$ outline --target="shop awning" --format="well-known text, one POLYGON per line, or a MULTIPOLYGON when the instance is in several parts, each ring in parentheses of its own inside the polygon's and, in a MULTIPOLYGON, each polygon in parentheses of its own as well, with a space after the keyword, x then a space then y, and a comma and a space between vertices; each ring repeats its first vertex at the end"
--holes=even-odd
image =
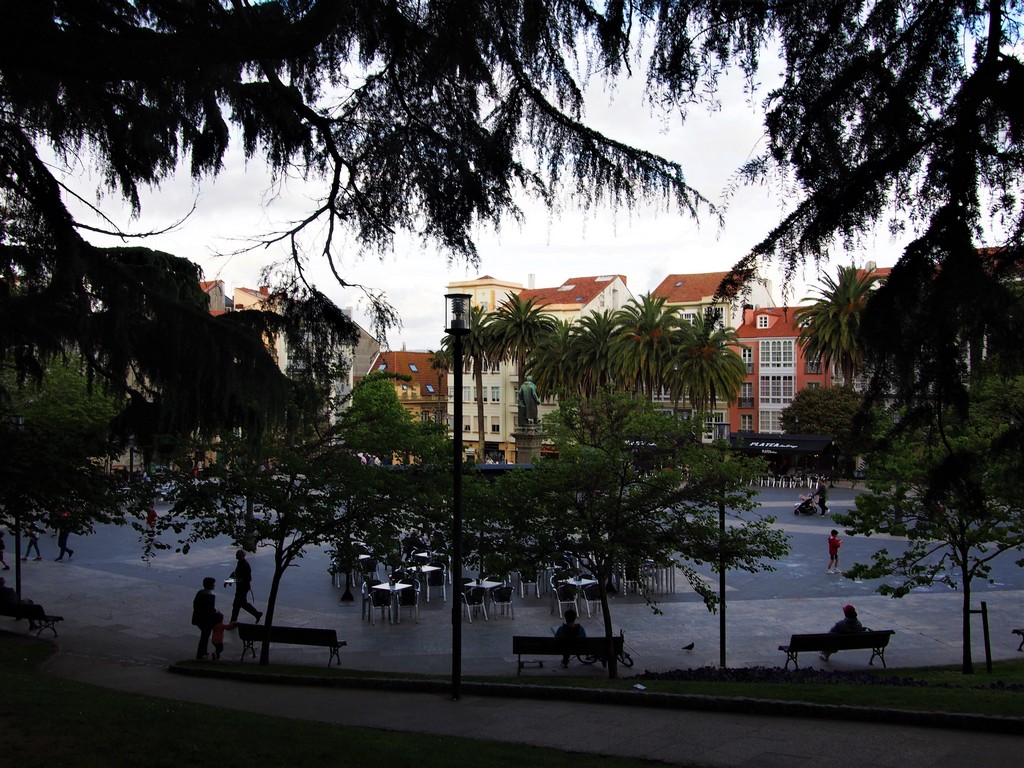
POLYGON ((809 454, 820 454, 826 451, 831 445, 834 437, 830 435, 804 435, 753 433, 733 433, 730 437, 730 442, 733 448, 742 452, 754 455, 809 454))

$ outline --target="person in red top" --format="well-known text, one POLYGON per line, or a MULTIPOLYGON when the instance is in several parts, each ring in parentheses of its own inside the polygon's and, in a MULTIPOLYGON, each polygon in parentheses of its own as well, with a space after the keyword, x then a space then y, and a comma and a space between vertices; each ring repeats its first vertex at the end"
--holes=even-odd
POLYGON ((211 640, 214 650, 212 658, 219 661, 224 649, 224 634, 226 630, 230 630, 237 627, 238 622, 225 622, 223 614, 219 610, 216 614, 216 622, 211 631, 211 640))
POLYGON ((838 531, 833 529, 828 539, 829 562, 826 573, 839 573, 839 549, 842 543, 838 536, 838 531))

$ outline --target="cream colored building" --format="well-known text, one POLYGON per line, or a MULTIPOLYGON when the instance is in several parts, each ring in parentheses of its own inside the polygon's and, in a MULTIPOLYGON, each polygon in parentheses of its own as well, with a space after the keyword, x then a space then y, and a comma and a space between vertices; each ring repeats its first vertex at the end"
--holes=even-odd
MULTIPOLYGON (((516 462, 515 432, 517 419, 517 394, 520 383, 514 365, 509 361, 488 361, 483 370, 482 392, 478 387, 472 372, 472 360, 466 358, 463 370, 463 425, 453 425, 454 410, 449 404, 448 423, 461 430, 466 456, 481 462, 492 461, 512 463, 516 462), (481 452, 479 444, 478 397, 483 399, 485 444, 481 452)), ((545 312, 560 320, 577 321, 586 314, 604 310, 615 311, 633 299, 624 276, 617 275, 570 278, 559 286, 548 288, 535 288, 532 284, 526 287, 521 284, 485 276, 472 280, 448 283, 448 293, 464 293, 472 296, 472 305, 481 307, 488 313, 495 311, 512 295, 519 295, 524 301, 532 299, 545 312)), ((537 413, 541 419, 557 405, 556 400, 540 391, 542 401, 537 413)), ((452 398, 457 397, 452 376, 447 384, 452 398)))

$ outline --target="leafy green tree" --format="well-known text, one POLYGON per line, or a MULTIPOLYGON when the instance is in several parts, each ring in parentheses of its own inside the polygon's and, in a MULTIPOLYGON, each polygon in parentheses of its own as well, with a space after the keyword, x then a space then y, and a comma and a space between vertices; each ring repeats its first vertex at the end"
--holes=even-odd
POLYGON ((0 432, 3 436, 4 460, 0 462, 0 525, 18 535, 31 526, 44 527, 58 523, 78 534, 90 532, 96 522, 119 522, 122 516, 121 503, 128 500, 118 497, 104 472, 105 460, 118 452, 111 438, 111 424, 123 407, 123 403, 89 381, 79 360, 72 357, 48 367, 39 379, 19 383, 15 371, 8 368, 0 372, 0 387, 9 397, 0 400, 0 432))
POLYGON ((906 546, 893 553, 886 547, 875 553, 871 563, 858 564, 848 572, 852 578, 885 578, 878 591, 894 597, 904 597, 917 587, 943 583, 962 592, 962 672, 973 673, 970 615, 973 582, 989 578, 992 561, 1008 552, 1019 554, 1024 545, 1024 508, 1021 501, 1021 454, 996 450, 994 445, 1014 437, 1007 414, 1019 409, 1024 395, 1024 380, 1005 381, 994 377, 972 389, 971 409, 965 418, 951 407, 938 427, 926 430, 899 422, 869 456, 868 491, 857 498, 856 509, 835 519, 851 533, 865 535, 884 533, 906 540, 906 546))
MULTIPOLYGON (((695 438, 694 423, 675 420, 656 412, 651 403, 624 393, 603 392, 590 399, 569 398, 545 420, 545 430, 558 449, 558 459, 542 457, 529 472, 512 472, 495 484, 490 508, 496 508, 509 522, 509 530, 524 532, 513 550, 522 562, 544 562, 555 549, 569 549, 587 561, 599 583, 606 639, 612 647, 612 616, 606 588, 616 568, 637 569, 649 559, 665 565, 678 555, 677 566, 711 609, 719 600, 700 576, 696 568, 706 562, 755 571, 772 567, 765 561, 786 552, 782 534, 770 529, 770 518, 734 527, 719 526, 721 504, 736 512, 753 508, 746 473, 737 472, 726 482, 720 453, 704 447, 695 438)), ((609 676, 617 677, 617 666, 610 652, 609 676)))
POLYGON ((695 318, 692 326, 682 323, 670 381, 673 398, 678 402, 680 395, 685 395, 696 412, 704 413, 713 408, 721 400, 730 404, 737 399, 741 385, 746 377, 746 366, 737 351, 738 339, 734 330, 723 327, 717 314, 711 310, 695 318))
POLYGON ((833 448, 850 460, 865 442, 859 435, 864 426, 861 420, 864 416, 861 412, 863 401, 862 395, 849 387, 815 387, 801 389, 782 413, 782 425, 784 432, 810 434, 833 435, 833 448))
MULTIPOLYGON (((825 286, 818 289, 816 299, 809 305, 798 307, 794 312, 794 318, 800 327, 799 341, 809 359, 820 359, 825 367, 838 367, 846 386, 852 386, 863 365, 862 342, 860 338, 860 322, 870 296, 878 281, 878 275, 852 266, 839 267, 837 280, 825 275, 825 286)), ((804 301, 812 301, 812 296, 804 301)))
MULTIPOLYGON (((355 554, 350 542, 358 538, 383 557, 391 551, 397 533, 415 524, 414 512, 429 499, 428 485, 435 496, 442 480, 410 482, 409 475, 362 460, 361 453, 388 458, 409 455, 435 464, 445 449, 440 425, 416 421, 400 406, 389 377, 371 374, 353 390, 352 403, 339 424, 321 434, 315 418, 296 419, 289 430, 261 434, 257 440, 247 435, 218 438, 215 443, 218 458, 194 481, 181 484, 171 513, 160 517, 148 549, 150 556, 169 546, 187 553, 193 543, 224 535, 248 549, 267 548, 273 552, 273 570, 264 623, 272 627, 281 579, 311 546, 329 546, 344 569, 350 570, 355 554), (177 536, 176 542, 163 541, 167 535, 177 536)), ((260 664, 269 664, 269 643, 263 643, 260 664)), ((200 446, 204 452, 215 446, 200 446)))

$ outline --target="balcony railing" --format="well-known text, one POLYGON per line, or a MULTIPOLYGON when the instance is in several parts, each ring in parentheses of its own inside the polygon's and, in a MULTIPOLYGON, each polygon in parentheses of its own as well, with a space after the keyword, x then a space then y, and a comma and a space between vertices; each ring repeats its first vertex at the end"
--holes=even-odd
POLYGON ((755 399, 752 397, 738 397, 738 408, 754 408, 755 403, 755 399))

